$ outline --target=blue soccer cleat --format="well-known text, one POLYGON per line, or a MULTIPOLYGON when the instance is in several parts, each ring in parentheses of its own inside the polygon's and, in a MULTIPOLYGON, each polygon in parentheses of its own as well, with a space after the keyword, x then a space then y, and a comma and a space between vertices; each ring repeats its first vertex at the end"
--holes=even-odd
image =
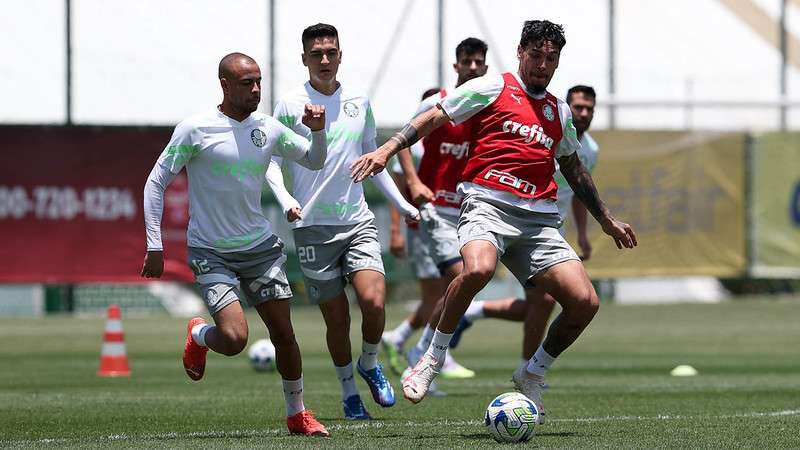
POLYGON ((473 325, 472 321, 469 320, 462 316, 456 328, 450 341, 449 348, 454 349, 457 347, 464 331, 473 325))
POLYGON ((371 420, 372 418, 367 411, 359 395, 356 394, 349 397, 343 401, 343 407, 346 420, 371 420))
POLYGON ((378 365, 374 368, 369 370, 365 370, 361 367, 360 362, 357 365, 358 374, 367 382, 373 398, 376 403, 383 407, 392 407, 395 403, 395 397, 393 388, 382 372, 382 365, 378 365))

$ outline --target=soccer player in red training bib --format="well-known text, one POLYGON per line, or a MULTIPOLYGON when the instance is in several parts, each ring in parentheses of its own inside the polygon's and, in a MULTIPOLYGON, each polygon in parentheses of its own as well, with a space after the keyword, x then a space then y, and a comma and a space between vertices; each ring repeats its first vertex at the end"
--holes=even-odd
POLYGON ((557 186, 553 178, 556 160, 573 191, 619 248, 632 248, 637 245, 635 233, 629 225, 615 219, 600 198, 590 175, 575 152, 580 147, 568 105, 545 90, 559 64, 560 53, 566 42, 562 26, 546 21, 525 21, 517 51, 519 62, 518 72, 476 78, 459 87, 426 113, 416 117, 376 152, 362 157, 350 167, 354 181, 360 181, 384 169, 388 158, 449 121, 459 124, 468 121, 473 134, 469 156, 458 190, 464 197, 459 218, 458 233, 465 270, 448 285, 444 308, 430 347, 403 382, 404 397, 415 403, 421 401, 440 369, 453 332, 471 300, 492 278, 499 258, 524 286, 539 285, 560 303, 562 311, 551 325, 546 338, 526 366, 521 366, 512 376, 516 388, 535 402, 543 419, 542 393, 545 374, 556 358, 573 343, 590 322, 599 308, 598 298, 579 258, 558 231, 560 220, 556 204, 557 186))

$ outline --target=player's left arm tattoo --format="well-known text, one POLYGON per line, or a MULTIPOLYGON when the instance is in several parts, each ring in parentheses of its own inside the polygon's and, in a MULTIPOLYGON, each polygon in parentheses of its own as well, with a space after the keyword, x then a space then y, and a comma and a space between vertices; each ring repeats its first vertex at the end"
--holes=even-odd
POLYGON ((401 149, 404 148, 409 147, 418 141, 419 139, 418 133, 416 127, 411 123, 407 123, 402 129, 390 138, 396 141, 399 145, 401 149))
POLYGON ((600 198, 590 173, 586 169, 581 162, 576 153, 557 159, 562 173, 577 197, 597 221, 602 223, 602 221, 610 216, 609 211, 600 198))

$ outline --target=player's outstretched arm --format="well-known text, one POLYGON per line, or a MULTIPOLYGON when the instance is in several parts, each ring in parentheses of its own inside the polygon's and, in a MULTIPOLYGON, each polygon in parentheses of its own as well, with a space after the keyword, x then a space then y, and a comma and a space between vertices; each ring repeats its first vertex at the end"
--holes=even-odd
POLYGON ((615 219, 600 198, 591 176, 582 164, 575 151, 569 155, 557 159, 562 173, 576 195, 586 207, 589 212, 600 224, 604 232, 613 238, 618 248, 632 248, 636 246, 637 242, 635 233, 630 225, 615 219))
MULTIPOLYGON (((385 170, 375 175, 372 180, 378 188, 396 209, 402 212, 407 221, 415 222, 419 220, 419 210, 408 202, 398 188, 395 182, 385 170)), ((369 139, 362 142, 362 153, 367 155, 375 152, 376 143, 374 139, 369 139)))
POLYGON ((368 177, 373 176, 384 169, 390 157, 405 148, 413 144, 450 120, 446 113, 441 108, 435 107, 415 117, 390 139, 375 151, 362 156, 351 165, 351 175, 355 182, 360 182, 368 177))

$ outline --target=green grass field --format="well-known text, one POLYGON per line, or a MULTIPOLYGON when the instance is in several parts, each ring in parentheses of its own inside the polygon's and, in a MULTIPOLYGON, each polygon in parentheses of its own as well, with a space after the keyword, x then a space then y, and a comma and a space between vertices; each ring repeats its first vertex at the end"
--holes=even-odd
MULTIPOLYGON (((467 334, 454 356, 479 374, 474 380, 440 382, 449 397, 429 398, 415 406, 399 397, 397 406, 383 410, 373 403, 364 382, 357 380, 368 410, 378 419, 367 423, 342 421, 338 383, 324 345, 321 319, 316 308, 295 308, 294 321, 304 358, 307 404, 333 433, 329 440, 287 436, 279 376, 254 372, 243 355, 231 358, 211 354, 203 382, 190 383, 180 363, 185 321, 161 317, 123 317, 133 377, 122 379, 106 379, 95 376, 104 323, 101 318, 0 319, 0 447, 37 447, 242 448, 267 447, 302 448, 322 445, 353 448, 471 448, 495 445, 481 424, 484 408, 495 395, 512 390, 509 376, 519 361, 520 325, 488 320, 477 323, 467 334)), ((604 447, 609 448, 800 448, 800 298, 774 300, 756 299, 713 305, 621 306, 605 304, 587 333, 557 361, 548 378, 551 387, 544 398, 549 420, 527 445, 544 448, 604 447), (688 378, 670 377, 669 370, 679 364, 692 364, 701 374, 688 378)), ((402 304, 389 307, 387 324, 394 325, 406 313, 402 304)), ((251 339, 265 335, 264 327, 251 315, 251 339)), ((358 329, 358 313, 354 312, 354 329, 358 329)), ((396 391, 400 393, 398 378, 394 377, 396 391)))

